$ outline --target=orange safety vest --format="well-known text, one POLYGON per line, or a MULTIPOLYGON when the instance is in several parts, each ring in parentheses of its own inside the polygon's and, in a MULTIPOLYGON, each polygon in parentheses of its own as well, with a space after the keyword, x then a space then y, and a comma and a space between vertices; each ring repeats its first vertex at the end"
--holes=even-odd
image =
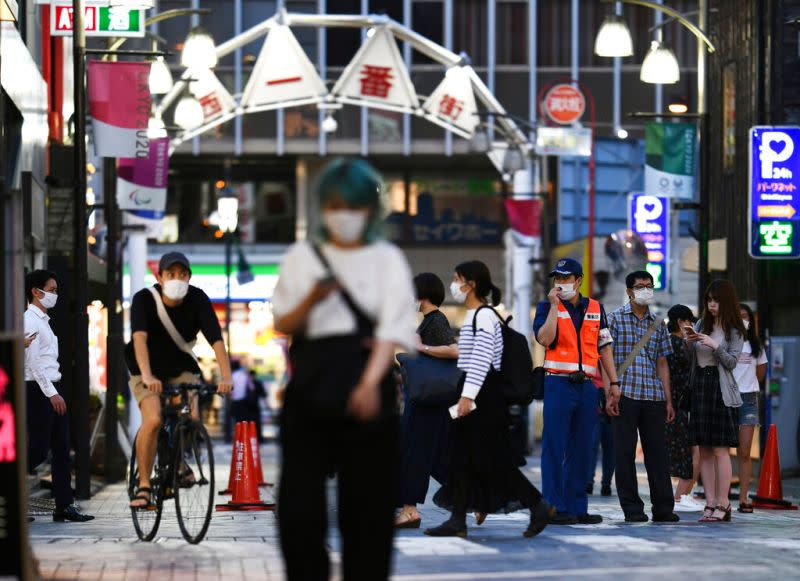
POLYGON ((545 370, 554 373, 569 373, 580 370, 579 361, 581 362, 583 371, 589 376, 595 376, 598 372, 598 340, 600 327, 601 311, 599 302, 593 299, 589 299, 589 303, 581 326, 580 343, 571 317, 563 302, 559 302, 557 323, 558 335, 556 344, 547 348, 544 363, 545 370))

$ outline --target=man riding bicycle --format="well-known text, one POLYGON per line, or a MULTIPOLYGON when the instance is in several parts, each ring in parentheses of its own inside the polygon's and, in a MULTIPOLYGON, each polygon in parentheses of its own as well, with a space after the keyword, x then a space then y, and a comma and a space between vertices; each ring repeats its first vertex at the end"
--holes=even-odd
MULTIPOLYGON (((170 252, 161 257, 157 276, 158 284, 140 291, 134 295, 131 307, 132 341, 126 345, 125 360, 131 375, 129 386, 141 410, 142 422, 136 438, 136 459, 140 467, 138 488, 130 504, 131 508, 146 508, 151 505, 150 475, 154 464, 158 434, 161 427, 161 395, 163 384, 201 383, 200 368, 191 349, 200 331, 214 350, 222 379, 218 385, 218 393, 223 394, 230 392, 232 385, 231 368, 219 323, 209 298, 202 290, 188 284, 192 275, 189 260, 180 252, 170 252)), ((194 477, 187 468, 187 474, 181 474, 182 479, 190 480, 194 477)))

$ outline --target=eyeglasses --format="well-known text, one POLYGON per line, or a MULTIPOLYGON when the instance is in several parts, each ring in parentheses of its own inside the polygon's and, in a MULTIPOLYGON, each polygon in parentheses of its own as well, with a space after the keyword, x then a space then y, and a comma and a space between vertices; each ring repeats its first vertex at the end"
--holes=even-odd
POLYGON ((639 291, 647 289, 650 290, 654 290, 654 287, 655 288, 653 284, 648 284, 650 285, 637 285, 631 288, 635 291, 639 291))

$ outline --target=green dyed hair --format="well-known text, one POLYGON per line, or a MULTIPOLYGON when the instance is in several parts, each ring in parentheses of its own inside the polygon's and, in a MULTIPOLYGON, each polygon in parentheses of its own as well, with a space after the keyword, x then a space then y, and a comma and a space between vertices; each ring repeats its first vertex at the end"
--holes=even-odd
MULTIPOLYGON (((365 160, 358 158, 336 158, 323 169, 317 185, 317 192, 321 207, 330 199, 339 198, 347 204, 354 207, 368 209, 370 213, 370 218, 365 235, 366 242, 372 242, 382 237, 383 229, 383 180, 381 175, 365 160)), ((319 236, 324 241, 331 239, 325 225, 320 225, 319 236)))

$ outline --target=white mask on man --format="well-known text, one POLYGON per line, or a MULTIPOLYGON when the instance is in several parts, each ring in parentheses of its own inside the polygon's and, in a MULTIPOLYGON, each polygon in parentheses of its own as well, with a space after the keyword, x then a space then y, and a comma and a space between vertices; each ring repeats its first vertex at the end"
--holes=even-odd
POLYGON ((48 292, 41 289, 36 289, 43 293, 44 296, 40 300, 41 305, 46 309, 50 309, 54 307, 57 303, 58 295, 55 293, 48 292))
POLYGON ((356 210, 325 210, 322 217, 323 223, 333 238, 345 244, 351 244, 357 242, 363 235, 366 229, 367 225, 368 216, 367 212, 356 210))
POLYGON ((189 286, 188 282, 178 279, 173 279, 164 282, 163 287, 164 294, 171 300, 182 300, 187 294, 189 286))
POLYGON ((556 285, 561 289, 558 294, 559 298, 562 300, 568 301, 575 297, 577 293, 574 283, 560 283, 556 285))
POLYGON ((654 297, 654 290, 647 288, 640 289, 634 290, 634 301, 637 305, 642 306, 647 306, 653 303, 654 297))

